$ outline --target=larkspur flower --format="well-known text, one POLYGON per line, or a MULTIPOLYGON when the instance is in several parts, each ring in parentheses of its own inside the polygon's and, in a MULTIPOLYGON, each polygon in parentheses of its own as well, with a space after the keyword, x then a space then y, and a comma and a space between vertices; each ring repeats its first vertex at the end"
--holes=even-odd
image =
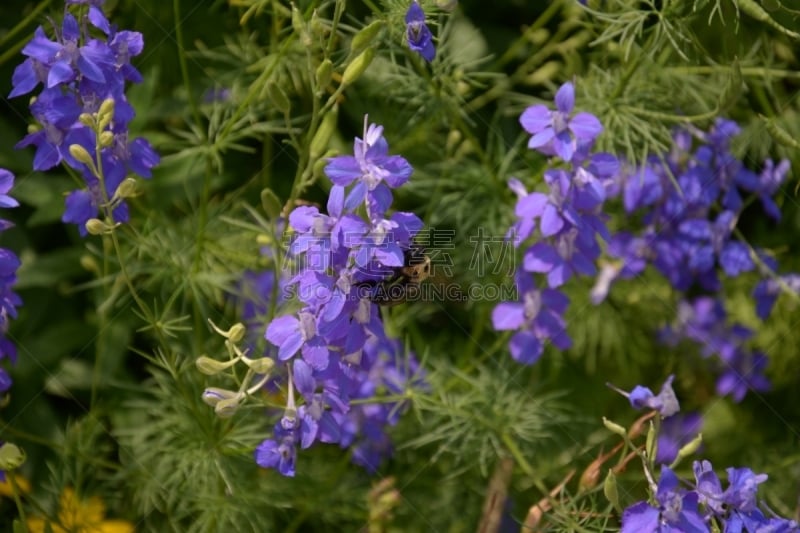
POLYGON ((639 385, 635 386, 633 390, 629 393, 610 385, 609 386, 624 396, 628 398, 632 407, 636 409, 641 409, 648 408, 659 412, 662 417, 667 418, 679 412, 679 403, 672 387, 672 383, 674 379, 674 375, 670 375, 665 381, 658 395, 655 395, 649 388, 639 385))
POLYGON ((524 111, 519 120, 523 128, 532 135, 528 143, 529 148, 538 150, 548 155, 557 155, 566 162, 571 162, 578 149, 578 143, 589 144, 602 132, 603 128, 598 118, 589 113, 580 112, 571 117, 575 103, 575 97, 574 86, 570 81, 560 87, 555 96, 556 110, 552 111, 545 106, 540 104, 529 107, 524 111))
POLYGON ((388 376, 397 374, 397 367, 385 363, 387 354, 399 354, 399 346, 387 337, 376 305, 360 289, 364 283, 378 282, 392 275, 393 268, 404 265, 405 251, 411 248, 414 237, 423 227, 422 221, 411 213, 394 213, 387 218, 386 213, 391 203, 390 187, 401 186, 411 176, 412 168, 403 157, 390 155, 380 125, 365 126, 364 139, 355 139, 354 156, 341 156, 329 159, 325 172, 334 184, 330 191, 326 214, 311 206, 299 206, 288 215, 288 225, 294 231, 288 246, 288 258, 296 270, 285 285, 296 294, 302 307, 291 314, 279 314, 267 325, 265 337, 272 346, 279 374, 285 371, 288 393, 281 424, 276 425, 274 437, 263 442, 255 453, 260 466, 277 469, 284 475, 294 475, 297 446, 304 450, 317 442, 334 443, 353 448, 353 460, 373 471, 392 447, 382 428, 396 420, 381 407, 361 402, 357 407, 349 406, 352 398, 365 399, 374 395, 380 385, 389 386, 388 376), (366 220, 355 213, 363 205, 366 209, 366 220), (296 392, 303 401, 298 407, 295 402, 296 392))
POLYGON ((625 509, 622 518, 622 533, 658 532, 663 533, 702 533, 711 532, 698 508, 698 496, 697 492, 685 490, 681 488, 679 479, 672 470, 662 465, 661 474, 655 494, 655 501, 659 507, 653 507, 646 501, 639 502, 625 509))
POLYGON ((125 95, 125 82, 142 82, 142 76, 130 62, 131 58, 141 54, 144 44, 141 32, 119 31, 110 24, 100 8, 102 2, 96 0, 68 1, 61 28, 55 29, 56 39, 50 39, 42 26, 37 28, 32 39, 21 51, 28 58, 13 72, 11 98, 32 92, 41 83, 45 88, 31 103, 31 111, 38 124, 16 147, 36 146, 33 166, 35 170, 47 170, 61 163, 65 163, 80 172, 86 182, 86 187, 68 194, 62 221, 78 225, 82 236, 87 235, 86 222, 100 213, 113 217, 115 223, 128 221, 128 213, 124 199, 116 195, 119 186, 130 172, 147 179, 161 159, 144 138, 129 138, 128 125, 135 114, 125 95), (76 145, 92 155, 100 148, 100 165, 104 174, 98 175, 83 161, 78 161, 69 150, 76 145), (103 144, 98 143, 99 129, 78 118, 87 113, 102 126, 103 144), (87 4, 80 21, 69 10, 70 4, 87 4))
POLYGON ((658 434, 657 447, 655 462, 661 464, 670 464, 678 455, 679 450, 691 441, 699 434, 703 422, 702 417, 699 413, 678 413, 663 420, 658 434))
POLYGON ((426 61, 431 62, 435 56, 435 48, 433 42, 432 34, 425 22, 425 14, 417 0, 413 0, 405 16, 407 39, 409 48, 422 56, 426 61))
POLYGON ((525 111, 520 120, 527 131, 535 135, 528 146, 549 153, 549 145, 557 146, 569 168, 549 168, 543 173, 548 192, 529 192, 517 178, 511 178, 509 186, 518 198, 515 208, 516 221, 505 235, 517 248, 535 236, 540 238, 525 248, 522 264, 515 277, 519 297, 517 302, 503 302, 495 307, 492 317, 494 329, 516 331, 508 344, 512 357, 520 363, 531 364, 539 359, 547 342, 563 350, 571 347, 571 340, 566 331, 563 317, 570 300, 557 289, 574 277, 595 275, 595 262, 601 254, 598 238, 608 238, 602 207, 607 195, 606 189, 619 169, 618 160, 610 154, 591 152, 591 143, 603 129, 596 117, 586 113, 579 113, 570 119, 569 115, 574 107, 574 90, 570 82, 561 87, 556 98, 557 110, 552 112, 544 106, 533 106, 525 111), (535 280, 539 274, 545 277, 548 289, 539 289, 535 280), (577 140, 561 128, 573 127, 577 140))
MULTIPOLYGON (((21 264, 20 260, 14 252, 5 248, 0 248, 0 362, 7 359, 13 364, 17 357, 17 349, 13 342, 6 337, 10 324, 10 320, 17 318, 17 309, 22 303, 21 298, 12 290, 17 280, 17 271, 21 264)), ((9 194, 14 184, 14 175, 8 170, 0 168, 0 208, 13 208, 20 204, 9 194)), ((4 396, 12 386, 12 379, 5 369, 0 365, 0 399, 4 396)), ((0 233, 14 225, 10 222, 0 219, 0 233)))

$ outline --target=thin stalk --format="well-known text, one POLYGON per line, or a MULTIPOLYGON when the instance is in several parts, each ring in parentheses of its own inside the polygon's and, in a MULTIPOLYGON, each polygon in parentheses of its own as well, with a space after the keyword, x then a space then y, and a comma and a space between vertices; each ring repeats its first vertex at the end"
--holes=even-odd
POLYGON ((22 523, 23 531, 29 531, 27 527, 27 520, 25 512, 21 501, 19 485, 17 483, 16 478, 16 474, 10 472, 7 477, 8 477, 12 490, 12 494, 22 523))

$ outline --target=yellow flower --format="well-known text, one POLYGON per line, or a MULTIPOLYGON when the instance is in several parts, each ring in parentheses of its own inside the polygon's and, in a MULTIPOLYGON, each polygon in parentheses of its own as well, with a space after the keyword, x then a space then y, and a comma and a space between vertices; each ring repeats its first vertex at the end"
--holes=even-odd
MULTIPOLYGON (((85 501, 79 500, 72 488, 66 488, 60 498, 58 517, 59 524, 51 524, 53 533, 134 533, 134 525, 128 521, 120 520, 105 520, 105 506, 99 497, 94 496, 85 501)), ((27 520, 27 525, 30 533, 44 533, 46 520, 36 517, 27 520)))
MULTIPOLYGON (((11 498, 13 495, 13 490, 9 478, 13 474, 6 472, 6 479, 0 483, 0 496, 5 496, 11 498)), ((16 481, 21 494, 25 494, 30 492, 30 485, 28 481, 24 478, 18 475, 14 477, 16 481)))

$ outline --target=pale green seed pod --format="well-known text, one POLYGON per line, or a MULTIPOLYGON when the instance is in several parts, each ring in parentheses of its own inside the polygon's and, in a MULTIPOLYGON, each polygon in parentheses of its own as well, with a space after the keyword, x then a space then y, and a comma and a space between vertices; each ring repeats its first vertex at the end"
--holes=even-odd
POLYGON ((375 20, 355 34, 351 42, 350 48, 350 52, 352 55, 356 55, 360 53, 372 44, 383 28, 385 24, 383 20, 375 20))
POLYGON ((619 494, 616 476, 611 468, 608 473, 604 481, 603 488, 604 495, 607 499, 619 513, 622 509, 619 499, 619 494))
POLYGON ((603 417, 603 422, 604 426, 612 432, 626 439, 627 431, 625 428, 620 425, 613 422, 603 417))
POLYGON ((274 360, 267 357, 252 359, 244 358, 243 360, 247 366, 257 374, 268 374, 273 368, 275 364, 274 360))
POLYGON ((196 366, 200 372, 206 375, 215 375, 223 371, 232 366, 231 362, 221 362, 204 355, 197 358, 195 362, 196 366))
POLYGON ((132 178, 126 178, 118 187, 115 193, 115 196, 122 199, 135 197, 139 194, 138 188, 138 184, 136 180, 132 178))
POLYGON ((342 84, 346 86, 353 83, 364 73, 371 63, 374 56, 374 48, 368 48, 360 54, 348 65, 343 74, 342 79, 342 84))
POLYGON ((331 60, 326 58, 326 59, 322 61, 316 70, 315 76, 317 87, 321 90, 325 88, 330 82, 332 76, 333 70, 333 64, 331 60))
POLYGON ((335 107, 325 115, 309 146, 309 152, 312 159, 318 159, 324 153, 336 127, 338 108, 335 107))
POLYGON ((242 340, 246 332, 246 327, 241 323, 236 323, 228 330, 227 334, 228 338, 231 342, 236 343, 242 340))
POLYGON ((214 407, 215 414, 221 418, 231 418, 237 411, 241 404, 242 397, 240 394, 232 398, 220 400, 214 407))

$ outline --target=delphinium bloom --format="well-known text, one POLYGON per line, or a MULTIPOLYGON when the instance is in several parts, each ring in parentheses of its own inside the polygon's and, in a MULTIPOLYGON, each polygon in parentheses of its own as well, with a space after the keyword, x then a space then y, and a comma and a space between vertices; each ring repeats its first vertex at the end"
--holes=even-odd
POLYGON ((425 15, 417 0, 412 0, 411 4, 405 16, 407 39, 409 48, 422 56, 426 61, 431 62, 435 56, 435 49, 432 34, 425 22, 425 15))
POLYGON ((766 357, 763 353, 750 351, 745 344, 754 334, 751 330, 739 324, 728 325, 725 310, 721 300, 709 297, 699 297, 691 301, 684 301, 679 304, 677 321, 674 325, 661 331, 661 336, 665 343, 674 345, 684 338, 693 341, 702 347, 701 354, 706 357, 717 355, 721 364, 721 374, 717 381, 717 392, 721 395, 729 395, 736 401, 741 401, 749 389, 760 391, 768 390, 770 383, 763 374, 766 363, 766 357))
POLYGON ((682 488, 679 479, 674 472, 667 467, 662 465, 660 478, 655 491, 655 503, 657 507, 652 505, 646 501, 639 502, 625 509, 622 519, 622 533, 658 532, 670 533, 698 533, 711 532, 710 528, 706 523, 698 508, 698 494, 694 491, 688 491, 682 488))
MULTIPOLYGON (((626 213, 641 219, 642 227, 638 232, 622 231, 611 236, 607 251, 612 260, 604 266, 592 292, 592 300, 597 304, 606 297, 615 280, 635 278, 652 264, 678 292, 703 295, 681 305, 677 326, 666 331, 662 338, 672 345, 687 337, 698 344, 704 356, 718 355, 723 374, 716 384, 718 392, 740 400, 749 388, 763 390, 769 385, 761 373, 766 363, 766 355, 744 349, 743 344, 751 335, 751 331, 735 324, 726 327, 721 303, 714 303, 714 295, 722 289, 721 277, 736 277, 755 270, 754 250, 737 237, 736 227, 744 205, 742 194, 758 195, 769 216, 778 218, 779 213, 771 197, 779 188, 788 170, 788 162, 775 163, 767 161, 760 175, 750 170, 730 150, 731 139, 739 133, 739 127, 732 121, 719 118, 708 132, 679 130, 675 133, 673 149, 666 158, 652 156, 639 166, 624 165, 618 180, 607 189, 608 197, 620 196, 626 213)), ((780 287, 773 277, 756 288, 756 299, 759 315, 767 316, 780 287)))
POLYGON ((294 475, 297 448, 306 449, 315 442, 338 443, 344 446, 354 445, 353 460, 375 470, 379 457, 391 451, 382 426, 394 423, 398 405, 373 406, 361 402, 382 390, 412 385, 411 380, 416 363, 401 366, 397 358, 400 348, 386 336, 377 305, 365 297, 361 288, 389 277, 395 268, 403 265, 405 251, 412 247, 412 239, 423 227, 422 221, 412 213, 394 213, 386 218, 392 199, 390 189, 406 183, 413 169, 403 157, 389 154, 382 127, 365 121, 364 136, 355 140, 354 156, 345 155, 329 159, 325 172, 333 183, 327 205, 327 215, 314 206, 299 206, 289 214, 288 221, 293 233, 288 252, 296 270, 288 283, 303 306, 295 313, 276 316, 267 326, 265 338, 277 348, 276 358, 287 378, 287 403, 273 438, 265 440, 256 452, 256 460, 262 467, 277 468, 283 475, 294 475), (359 407, 351 407, 350 402, 354 398, 361 400, 359 407), (366 219, 356 214, 363 205, 366 219))
POLYGON ((159 156, 144 138, 129 138, 129 125, 135 114, 125 95, 125 82, 141 82, 143 77, 129 62, 144 49, 142 35, 137 32, 116 30, 105 17, 98 1, 86 2, 69 1, 61 28, 54 28, 55 39, 50 39, 43 27, 37 28, 32 39, 21 51, 28 58, 17 67, 13 75, 11 97, 28 94, 41 84, 44 90, 32 101, 31 112, 37 122, 35 129, 17 144, 17 148, 31 145, 36 147, 33 166, 35 170, 47 170, 63 162, 80 172, 87 187, 69 193, 62 221, 77 224, 81 235, 86 235, 86 223, 100 213, 113 216, 113 222, 125 222, 129 218, 124 198, 117 195, 118 187, 130 172, 149 179, 153 167, 159 163, 159 156), (98 175, 87 161, 75 155, 73 146, 79 146, 94 161, 94 155, 99 148, 102 175, 98 175), (71 11, 68 5, 77 5, 71 11))
MULTIPOLYGON (((7 359, 12 363, 16 362, 17 352, 16 347, 6 336, 11 320, 17 317, 17 309, 22 303, 20 297, 12 290, 17 280, 17 271, 21 263, 16 254, 12 251, 5 248, 0 248, 0 362, 7 359)), ((13 208, 19 205, 17 201, 8 194, 14 184, 14 176, 10 171, 0 168, 0 208, 13 208)), ((12 385, 11 377, 4 368, 0 365, 0 398, 4 397, 12 385)), ((0 219, 0 233, 14 225, 10 222, 0 219)))
POLYGON ((703 420, 699 413, 677 413, 662 421, 658 435, 655 462, 659 464, 669 464, 677 458, 680 449, 694 439, 700 432, 703 420))
POLYGON ((513 178, 508 184, 518 197, 515 209, 516 221, 506 235, 518 247, 527 242, 522 264, 515 276, 518 302, 504 302, 495 307, 492 317, 495 330, 514 330, 509 347, 513 358, 524 365, 537 362, 547 342, 561 349, 571 347, 571 340, 565 329, 564 314, 570 301, 558 288, 576 276, 593 276, 596 272, 595 262, 602 252, 597 240, 608 236, 602 211, 608 181, 612 180, 618 169, 617 158, 605 153, 592 153, 593 142, 602 129, 599 119, 587 113, 572 114, 574 106, 574 87, 567 81, 556 94, 556 111, 550 111, 545 105, 534 105, 523 112, 520 121, 525 130, 533 134, 529 146, 547 155, 557 154, 565 164, 546 169, 543 177, 548 192, 529 192, 519 180, 513 178))
POLYGON ((627 397, 632 407, 636 409, 641 409, 646 408, 657 411, 664 418, 669 417, 675 414, 679 411, 679 403, 672 387, 674 376, 670 375, 665 381, 658 395, 655 395, 649 388, 638 385, 629 393, 626 392, 610 385, 614 390, 627 397))

